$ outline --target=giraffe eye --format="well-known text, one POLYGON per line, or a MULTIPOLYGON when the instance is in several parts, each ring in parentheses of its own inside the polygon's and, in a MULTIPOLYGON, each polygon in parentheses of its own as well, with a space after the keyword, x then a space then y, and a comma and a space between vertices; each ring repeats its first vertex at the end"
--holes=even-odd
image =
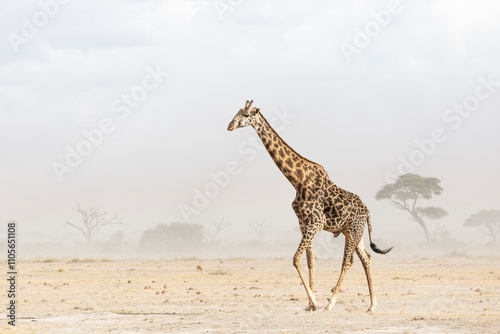
POLYGON ((245 115, 242 116, 247 117, 251 116, 249 115, 243 114, 245 115))

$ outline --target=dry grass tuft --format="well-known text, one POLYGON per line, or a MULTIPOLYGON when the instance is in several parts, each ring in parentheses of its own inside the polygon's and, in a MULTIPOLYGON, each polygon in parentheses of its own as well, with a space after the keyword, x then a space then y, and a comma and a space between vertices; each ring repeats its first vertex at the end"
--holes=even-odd
POLYGON ((209 273, 210 275, 223 276, 232 276, 232 273, 226 270, 220 269, 220 268, 214 271, 209 273))
POLYGON ((40 262, 45 263, 51 263, 58 262, 61 260, 57 258, 47 258, 45 259, 44 259, 40 262))

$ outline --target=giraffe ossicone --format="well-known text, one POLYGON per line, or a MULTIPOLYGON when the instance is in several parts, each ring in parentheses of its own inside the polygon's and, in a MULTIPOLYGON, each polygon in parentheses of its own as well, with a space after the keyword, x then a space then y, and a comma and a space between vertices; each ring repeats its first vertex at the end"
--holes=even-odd
POLYGON ((302 238, 293 259, 293 263, 305 288, 309 301, 309 305, 306 310, 315 310, 319 307, 315 297, 314 282, 314 273, 315 263, 313 247, 313 239, 318 232, 323 230, 333 233, 336 238, 341 232, 345 237, 345 246, 341 272, 337 284, 332 290, 332 295, 325 309, 331 310, 335 304, 343 280, 348 270, 353 265, 354 251, 361 260, 367 280, 370 296, 370 303, 369 312, 373 312, 377 304, 373 289, 371 273, 371 255, 367 252, 362 237, 367 224, 369 234, 370 246, 376 253, 385 254, 393 248, 381 250, 372 242, 371 235, 372 228, 368 209, 358 196, 335 185, 330 179, 324 168, 320 165, 301 156, 282 139, 260 112, 259 108, 253 107, 253 100, 246 101, 245 107, 239 110, 227 127, 229 131, 244 127, 250 126, 254 128, 276 165, 296 190, 296 196, 292 204, 292 208, 298 217, 302 238), (309 273, 308 283, 301 266, 301 260, 305 251, 309 273))

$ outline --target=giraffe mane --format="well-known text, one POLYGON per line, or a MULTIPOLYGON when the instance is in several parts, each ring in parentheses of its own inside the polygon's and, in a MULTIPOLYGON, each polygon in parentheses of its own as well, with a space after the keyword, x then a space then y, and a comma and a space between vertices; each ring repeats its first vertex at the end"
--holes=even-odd
POLYGON ((293 149, 276 131, 262 114, 263 113, 259 113, 261 117, 263 120, 276 136, 280 139, 283 144, 300 158, 303 159, 308 162, 316 165, 321 166, 321 165, 317 163, 306 158, 293 149))

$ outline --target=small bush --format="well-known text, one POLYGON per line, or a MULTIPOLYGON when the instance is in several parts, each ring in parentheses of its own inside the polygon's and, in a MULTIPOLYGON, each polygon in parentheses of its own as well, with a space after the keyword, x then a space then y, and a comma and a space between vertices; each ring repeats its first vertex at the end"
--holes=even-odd
POLYGON ((155 252, 171 251, 180 252, 193 249, 201 245, 203 236, 203 229, 202 225, 177 223, 173 223, 169 224, 158 224, 155 228, 146 230, 141 237, 139 243, 142 248, 147 251, 157 251, 155 252))

